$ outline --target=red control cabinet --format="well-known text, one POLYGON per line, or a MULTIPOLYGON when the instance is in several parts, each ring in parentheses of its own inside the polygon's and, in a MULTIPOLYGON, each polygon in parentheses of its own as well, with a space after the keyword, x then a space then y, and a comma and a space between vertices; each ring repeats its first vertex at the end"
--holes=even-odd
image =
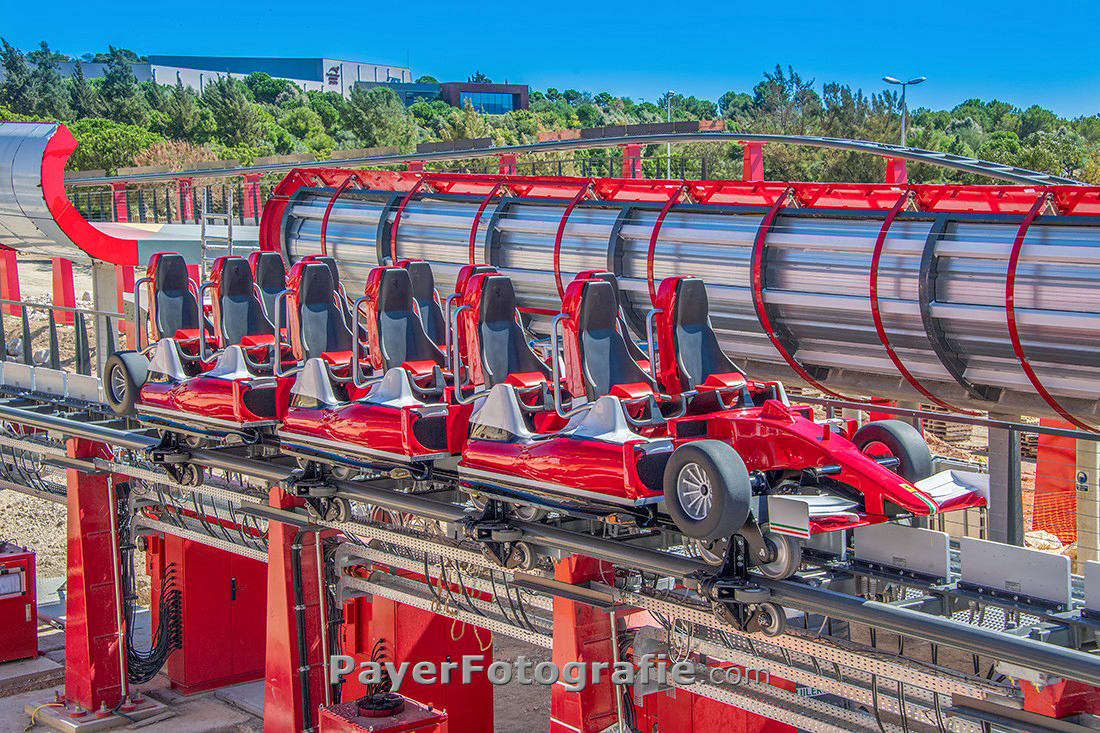
MULTIPOLYGON (((166 672, 174 688, 186 695, 263 677, 266 630, 266 565, 258 561, 177 537, 151 538, 147 557, 154 601, 161 595, 160 580, 166 564, 175 564, 176 585, 182 590, 183 648, 172 653, 166 665, 166 672)), ((154 603, 154 625, 158 622, 154 603)))
POLYGON ((5 541, 0 547, 0 663, 38 656, 35 552, 5 541))

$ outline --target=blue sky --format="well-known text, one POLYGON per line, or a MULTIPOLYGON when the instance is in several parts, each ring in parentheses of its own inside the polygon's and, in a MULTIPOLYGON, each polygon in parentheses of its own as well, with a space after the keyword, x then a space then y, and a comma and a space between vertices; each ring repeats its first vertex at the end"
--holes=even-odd
POLYGON ((950 107, 969 97, 996 98, 1023 106, 1040 104, 1068 117, 1100 113, 1100 2, 1000 2, 912 3, 865 2, 685 3, 644 0, 577 3, 517 2, 379 2, 351 0, 308 3, 267 0, 208 4, 210 14, 196 14, 194 5, 165 2, 78 2, 62 0, 35 6, 16 0, 0 0, 0 34, 25 51, 44 38, 56 49, 70 54, 104 50, 109 42, 142 53, 255 56, 325 57, 405 65, 408 58, 415 75, 430 74, 442 80, 463 80, 477 68, 495 80, 528 83, 533 89, 572 88, 654 100, 667 90, 714 99, 726 90, 747 91, 778 62, 818 82, 834 80, 868 91, 882 89, 881 76, 928 76, 928 82, 912 90, 910 106, 950 107), (49 17, 39 18, 29 7, 41 8, 49 17))

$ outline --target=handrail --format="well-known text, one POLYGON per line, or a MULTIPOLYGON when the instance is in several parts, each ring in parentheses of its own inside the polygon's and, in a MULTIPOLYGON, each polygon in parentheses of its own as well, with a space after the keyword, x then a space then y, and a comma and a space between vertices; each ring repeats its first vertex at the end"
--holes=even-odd
POLYGON ((580 412, 590 409, 594 403, 588 402, 566 411, 562 406, 561 381, 562 377, 560 367, 558 327, 561 321, 569 316, 563 313, 555 317, 551 323, 551 380, 552 378, 555 411, 562 419, 567 419, 580 412))
POLYGON ((879 294, 879 276, 881 260, 889 230, 898 215, 913 196, 913 189, 907 189, 898 199, 886 216, 880 229, 872 255, 869 278, 869 296, 871 313, 877 335, 891 361, 908 383, 922 395, 936 404, 946 409, 967 414, 978 414, 954 406, 938 397, 925 387, 905 365, 897 353, 887 333, 881 313, 879 294))
POLYGON ((569 216, 578 204, 592 189, 591 183, 587 182, 568 203, 560 219, 555 238, 553 252, 553 270, 555 281, 560 298, 564 301, 565 295, 565 290, 562 283, 560 264, 561 245, 569 216))
MULTIPOLYGON (((1085 185, 1077 180, 936 151, 879 142, 827 137, 713 131, 709 132, 660 133, 577 139, 495 147, 444 151, 417 152, 341 159, 342 166, 382 166, 414 162, 447 161, 494 157, 503 154, 516 154, 618 147, 625 144, 640 143, 644 144, 710 142, 790 144, 850 151, 928 164, 1011 182, 1038 185, 1085 185)), ((304 166, 300 162, 192 171, 141 173, 118 176, 98 176, 67 181, 66 186, 85 186, 116 182, 144 182, 201 176, 205 178, 260 173, 284 173, 304 166)))
POLYGON ((1091 426, 1071 414, 1046 388, 1031 365, 1024 349, 1019 333, 1016 315, 1015 298, 1017 269, 1025 238, 1030 226, 1046 204, 1051 201, 1052 195, 1048 192, 1043 192, 1037 199, 1021 223, 1014 241, 1007 268, 1006 281, 1005 307, 1008 330, 1012 346, 1020 364, 1028 379, 1044 401, 1064 419, 1077 427, 1090 432, 1100 432, 1097 428, 1091 426))
POLYGON ((664 221, 672 206, 676 204, 684 193, 688 190, 687 184, 681 184, 664 205, 658 215, 652 230, 647 254, 646 271, 647 283, 651 304, 656 305, 657 294, 654 277, 656 244, 664 221))

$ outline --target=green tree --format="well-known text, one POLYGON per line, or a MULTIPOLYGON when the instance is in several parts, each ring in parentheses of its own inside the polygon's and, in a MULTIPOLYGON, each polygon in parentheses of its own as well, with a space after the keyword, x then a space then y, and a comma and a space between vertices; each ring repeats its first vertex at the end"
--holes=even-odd
POLYGON ((244 91, 246 87, 242 83, 223 75, 205 86, 201 101, 211 112, 215 128, 215 138, 226 146, 248 145, 258 147, 267 136, 269 126, 264 118, 259 106, 249 100, 244 91))
POLYGON ((243 79, 244 85, 251 91, 253 98, 256 102, 275 104, 281 94, 296 94, 298 90, 294 84, 286 80, 273 78, 268 74, 261 72, 252 72, 243 79))
POLYGON ((110 118, 119 122, 141 126, 147 125, 149 118, 149 107, 144 97, 139 91, 137 81, 132 68, 132 53, 109 45, 109 54, 107 58, 105 72, 100 91, 110 118))
POLYGON ((423 75, 415 79, 415 83, 420 84, 439 84, 439 81, 433 76, 427 75, 423 75))
POLYGON ((23 53, 9 44, 6 39, 0 38, 0 63, 4 70, 4 79, 0 84, 0 102, 16 114, 33 114, 37 106, 37 96, 31 70, 23 53))
POLYGON ((166 131, 172 139, 194 142, 203 142, 212 138, 215 127, 212 114, 205 108, 200 106, 197 96, 194 91, 184 85, 178 79, 176 84, 166 96, 164 110, 168 119, 166 131))
POLYGON ((468 82, 471 83, 492 84, 492 81, 489 77, 479 70, 478 69, 475 73, 468 78, 468 82))
POLYGON ((403 150, 410 150, 416 141, 416 126, 395 92, 387 87, 373 87, 367 90, 357 86, 353 89, 345 109, 345 127, 354 134, 365 147, 396 146, 403 150))
POLYGON ((63 55, 52 52, 46 41, 41 41, 39 49, 28 54, 28 58, 34 63, 35 68, 31 75, 35 93, 35 114, 62 120, 69 119, 71 112, 67 92, 58 69, 59 62, 68 58, 63 55))
POLYGON ((104 169, 112 174, 118 167, 134 165, 136 155, 153 144, 163 141, 163 137, 138 126, 125 124, 102 118, 88 118, 73 122, 68 127, 80 145, 70 158, 69 165, 75 170, 104 169))
POLYGON ((103 105, 99 95, 95 88, 85 77, 81 61, 77 60, 74 65, 73 75, 70 79, 69 84, 70 107, 74 119, 101 116, 103 109, 103 105))

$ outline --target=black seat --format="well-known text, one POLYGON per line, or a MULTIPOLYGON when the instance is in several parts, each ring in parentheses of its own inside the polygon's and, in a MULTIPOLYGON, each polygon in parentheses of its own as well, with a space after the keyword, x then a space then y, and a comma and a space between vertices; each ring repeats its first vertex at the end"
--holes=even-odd
POLYGON ((704 281, 694 278, 684 278, 678 282, 673 316, 674 342, 681 379, 681 389, 690 390, 705 382, 710 375, 742 373, 741 369, 732 363, 721 348, 709 319, 709 304, 704 281))
POLYGON ((588 398, 592 400, 609 393, 614 386, 641 383, 655 389, 655 381, 638 364, 631 356, 625 339, 618 327, 617 293, 613 285, 605 280, 594 280, 585 283, 577 317, 578 331, 585 386, 588 398))
POLYGON ((339 270, 335 259, 331 256, 325 256, 319 255, 312 257, 311 261, 324 264, 329 270, 334 292, 341 296, 337 299, 340 305, 341 311, 350 330, 352 321, 350 309, 346 299, 340 289, 341 280, 339 270))
POLYGON ((414 306, 411 280, 408 271, 402 268, 386 268, 383 273, 379 284, 377 310, 376 314, 383 369, 389 369, 407 362, 430 361, 440 366, 445 365, 444 354, 428 336, 414 306))
MULTIPOLYGON (((153 281, 153 299, 154 323, 157 339, 166 338, 175 338, 179 330, 194 330, 197 338, 199 326, 198 308, 196 298, 189 285, 189 275, 185 258, 181 255, 173 253, 161 253, 157 261, 153 281)), ((212 334, 210 324, 205 324, 212 334)))
POLYGON ((636 360, 649 360, 648 356, 630 336, 630 331, 627 326, 622 310, 620 290, 617 277, 612 272, 605 271, 591 273, 590 277, 608 282, 613 286, 615 295, 615 308, 620 331, 624 337, 628 350, 632 358, 636 360))
POLYGON ((329 268, 322 263, 308 263, 302 271, 298 291, 299 336, 304 359, 319 357, 325 353, 352 352, 352 335, 334 299, 334 288, 329 268))
POLYGON ((516 298, 511 279, 505 276, 483 277, 480 301, 480 321, 478 325, 482 363, 486 387, 491 387, 506 380, 510 374, 540 373, 549 379, 550 369, 532 350, 517 320, 516 298))
POLYGON ((436 344, 444 344, 446 340, 446 332, 447 328, 442 310, 437 300, 433 273, 429 263, 421 261, 409 261, 404 268, 408 271, 412 287, 412 294, 419 311, 421 320, 427 335, 436 344))
MULTIPOLYGON (((286 269, 281 255, 275 252, 259 252, 254 254, 254 282, 258 287, 267 316, 271 321, 275 319, 274 305, 277 297, 286 287, 286 269)), ((287 322, 284 304, 281 322, 284 326, 287 322)))
POLYGON ((221 268, 219 295, 219 315, 221 335, 224 344, 229 345, 241 344, 246 336, 274 335, 274 326, 265 314, 260 300, 256 293, 252 271, 245 258, 234 257, 225 259, 221 268))

